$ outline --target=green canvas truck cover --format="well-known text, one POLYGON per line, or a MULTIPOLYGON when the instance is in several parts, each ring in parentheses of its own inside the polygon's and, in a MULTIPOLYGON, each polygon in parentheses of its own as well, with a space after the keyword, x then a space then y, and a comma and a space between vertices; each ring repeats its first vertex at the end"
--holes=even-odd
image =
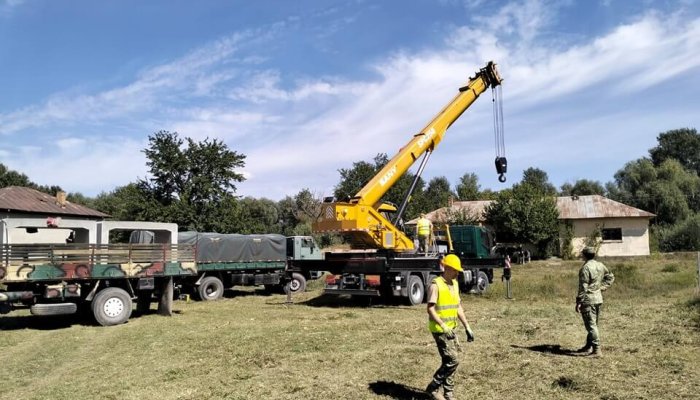
POLYGON ((196 263, 227 263, 281 261, 286 261, 286 236, 275 234, 250 235, 232 234, 206 233, 189 231, 178 233, 178 240, 180 244, 192 244, 196 246, 196 263))

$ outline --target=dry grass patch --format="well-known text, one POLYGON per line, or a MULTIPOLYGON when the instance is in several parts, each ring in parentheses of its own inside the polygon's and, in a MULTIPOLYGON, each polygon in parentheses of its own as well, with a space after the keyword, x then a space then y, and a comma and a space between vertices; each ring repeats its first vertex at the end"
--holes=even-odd
MULTIPOLYGON (((22 314, 0 317, 0 360, 6 372, 2 397, 29 399, 396 399, 422 398, 421 392, 440 362, 427 329, 425 307, 388 306, 360 301, 319 297, 322 283, 314 282, 309 292, 294 297, 294 305, 285 305, 283 295, 263 296, 249 290, 230 292, 225 300, 211 303, 175 302, 176 315, 168 319, 152 314, 134 318, 126 325, 104 328, 84 324, 79 318, 43 319, 22 314)), ((573 311, 579 262, 540 262, 514 267, 513 300, 505 300, 503 285, 496 281, 485 296, 464 295, 463 301, 476 335, 476 342, 464 345, 456 392, 462 398, 503 399, 597 399, 696 398, 700 388, 700 300, 693 297, 695 262, 691 257, 654 257, 632 260, 604 260, 616 274, 616 283, 607 295, 600 325, 605 355, 601 360, 572 356, 570 351, 583 343, 586 337, 579 316, 573 311)))

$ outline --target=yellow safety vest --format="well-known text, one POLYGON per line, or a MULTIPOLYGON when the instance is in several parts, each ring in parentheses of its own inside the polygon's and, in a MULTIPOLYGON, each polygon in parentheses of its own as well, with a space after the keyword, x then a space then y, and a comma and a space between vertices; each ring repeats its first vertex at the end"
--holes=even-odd
POLYGON ((430 227, 431 223, 428 219, 422 218, 417 221, 417 232, 419 236, 429 236, 430 232, 430 227))
MULTIPOLYGON (((435 308, 438 315, 447 327, 454 329, 458 327, 458 310, 460 301, 458 283, 455 279, 452 281, 452 290, 443 277, 436 277, 432 282, 436 284, 438 289, 438 296, 435 308)), ((443 328, 429 317, 429 322, 428 327, 431 332, 436 333, 443 333, 443 328)))

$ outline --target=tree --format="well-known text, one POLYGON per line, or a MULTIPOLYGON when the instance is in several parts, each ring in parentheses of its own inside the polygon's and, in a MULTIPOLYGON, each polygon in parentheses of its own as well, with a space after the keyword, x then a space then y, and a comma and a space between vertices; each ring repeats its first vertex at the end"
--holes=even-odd
POLYGON ((533 187, 547 195, 554 196, 557 194, 556 188, 549 181, 548 174, 544 171, 538 168, 530 167, 523 172, 523 178, 521 183, 533 186, 533 187))
POLYGON ((446 177, 442 176, 438 177, 431 179, 425 191, 424 202, 427 211, 432 211, 442 207, 448 206, 450 197, 456 197, 450 188, 450 184, 446 177))
POLYGON ((457 198, 462 201, 471 201, 480 199, 480 186, 478 182, 478 178, 476 174, 472 173, 465 173, 460 179, 456 189, 457 198))
POLYGON ((695 172, 700 176, 700 136, 696 129, 685 128, 681 129, 670 130, 659 134, 657 138, 658 142, 657 146, 649 150, 650 157, 655 166, 659 166, 665 161, 669 159, 675 159, 685 168, 695 172))
POLYGON ((145 198, 152 198, 163 207, 163 214, 159 215, 157 220, 167 219, 178 223, 181 227, 200 231, 213 230, 217 226, 222 226, 221 221, 210 217, 222 213, 218 208, 223 203, 231 203, 231 199, 235 194, 237 182, 242 182, 245 178, 235 169, 244 167, 245 156, 229 149, 224 143, 216 139, 197 142, 189 138, 181 140, 176 132, 160 131, 149 137, 149 146, 144 150, 151 178, 140 180, 138 185, 145 198))
POLYGON ((566 183, 561 186, 561 192, 560 192, 562 196, 573 196, 596 195, 605 195, 606 191, 602 184, 600 182, 586 179, 578 179, 574 184, 566 183))
POLYGON ((132 183, 119 187, 108 193, 103 192, 97 196, 93 203, 95 208, 109 215, 116 220, 153 221, 168 222, 167 213, 163 211, 163 206, 138 184, 136 183, 132 183))
POLYGON ((512 190, 504 190, 500 192, 496 200, 486 210, 487 220, 494 226, 499 241, 510 241, 520 243, 531 243, 537 246, 540 255, 545 256, 550 255, 557 240, 559 232, 558 215, 555 197, 543 192, 542 188, 531 184, 521 183, 513 186, 512 190))
POLYGON ((32 187, 36 185, 28 179, 27 175, 8 169, 5 165, 0 163, 0 187, 18 186, 25 187, 32 187))
POLYGON ((238 201, 239 205, 239 212, 237 216, 238 226, 232 231, 243 234, 255 234, 282 233, 280 215, 276 202, 265 198, 258 199, 250 197, 246 197, 238 201))
POLYGON ((616 189, 609 193, 610 197, 623 203, 657 214, 655 224, 674 224, 689 217, 691 213, 700 211, 700 179, 697 174, 685 169, 676 159, 668 159, 656 167, 650 159, 643 158, 626 163, 625 167, 615 174, 616 189))

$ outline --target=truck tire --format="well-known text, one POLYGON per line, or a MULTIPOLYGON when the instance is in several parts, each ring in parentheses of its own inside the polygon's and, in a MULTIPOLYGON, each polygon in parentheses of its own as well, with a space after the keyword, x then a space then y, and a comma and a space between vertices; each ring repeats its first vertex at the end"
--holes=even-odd
POLYGON ((407 291, 408 293, 407 297, 407 301, 409 305, 419 305, 423 302, 425 295, 425 288, 421 278, 415 275, 411 275, 408 280, 407 291))
POLYGON ((477 275, 477 279, 476 283, 473 288, 475 292, 480 294, 486 292, 489 286, 489 279, 487 274, 483 271, 479 271, 477 275))
POLYGON ((106 326, 116 325, 124 323, 129 319, 132 311, 132 299, 126 291, 120 288, 112 287, 104 289, 97 293, 92 302, 91 306, 94 318, 99 325, 106 326))
POLYGON ((77 309, 77 305, 74 303, 57 303, 55 304, 36 304, 30 307, 30 311, 32 315, 41 316, 63 315, 76 313, 77 309))
POLYGON ((209 276, 202 279, 199 286, 198 285, 197 291, 199 298, 204 301, 212 301, 220 299, 223 295, 224 290, 224 286, 222 282, 217 277, 209 276))
POLYGON ((296 273, 292 273, 292 277, 289 283, 285 286, 285 290, 289 289, 293 293, 300 293, 306 291, 306 278, 302 274, 296 273))

